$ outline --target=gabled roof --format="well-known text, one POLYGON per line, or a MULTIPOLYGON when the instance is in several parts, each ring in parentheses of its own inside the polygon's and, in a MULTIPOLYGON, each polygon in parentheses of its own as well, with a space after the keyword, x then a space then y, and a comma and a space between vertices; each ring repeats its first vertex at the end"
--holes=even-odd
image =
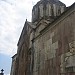
POLYGON ((33 29, 37 27, 31 22, 28 22, 27 20, 28 25, 33 29))
POLYGON ((16 54, 11 57, 14 58, 18 55, 16 54))
POLYGON ((32 29, 36 28, 36 26, 30 22, 28 20, 27 22, 27 18, 25 22, 25 23, 20 36, 17 46, 18 46, 21 39, 22 37, 23 39, 23 34, 24 36, 26 32, 27 34, 26 29, 27 31, 27 26, 28 26, 32 29))

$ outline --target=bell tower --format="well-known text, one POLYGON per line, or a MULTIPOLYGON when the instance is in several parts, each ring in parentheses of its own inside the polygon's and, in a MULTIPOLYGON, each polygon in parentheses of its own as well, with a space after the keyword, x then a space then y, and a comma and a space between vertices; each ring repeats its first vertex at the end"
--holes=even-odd
POLYGON ((48 20, 48 21, 52 22, 54 19, 65 11, 66 5, 58 0, 41 0, 38 2, 37 3, 34 7, 33 5, 32 14, 32 21, 33 23, 37 22, 42 19, 48 20))

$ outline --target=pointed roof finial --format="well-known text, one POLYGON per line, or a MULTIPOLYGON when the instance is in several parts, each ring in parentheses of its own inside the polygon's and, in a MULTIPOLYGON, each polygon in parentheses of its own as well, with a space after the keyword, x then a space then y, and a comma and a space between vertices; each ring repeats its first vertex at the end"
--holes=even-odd
POLYGON ((27 23, 27 18, 26 21, 27 23))

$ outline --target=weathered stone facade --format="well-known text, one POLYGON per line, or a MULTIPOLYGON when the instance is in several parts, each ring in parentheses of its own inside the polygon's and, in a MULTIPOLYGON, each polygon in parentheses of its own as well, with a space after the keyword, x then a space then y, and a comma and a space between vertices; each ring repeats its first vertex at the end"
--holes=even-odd
POLYGON ((16 68, 17 62, 16 64, 17 58, 17 54, 15 54, 12 58, 12 60, 11 71, 10 75, 16 75, 16 68))
POLYGON ((74 35, 75 37, 74 33, 75 35, 74 29, 75 31, 75 25, 74 27, 75 21, 74 22, 75 16, 75 9, 73 6, 73 10, 70 10, 65 13, 59 18, 57 20, 50 24, 40 32, 38 36, 36 34, 35 36, 36 38, 34 40, 34 51, 35 49, 34 58, 34 66, 33 75, 51 75, 49 74, 54 75, 74 75, 75 73, 75 50, 74 45, 75 47, 74 40, 75 40, 74 35))
POLYGON ((30 35, 32 31, 32 27, 33 28, 36 26, 32 26, 31 23, 26 20, 24 27, 22 31, 22 33, 17 46, 18 46, 17 57, 17 65, 18 63, 17 68, 17 74, 15 75, 30 75, 30 71, 31 59, 31 51, 29 50, 30 44, 30 35))
POLYGON ((31 23, 26 20, 24 27, 22 32, 18 43, 17 59, 16 63, 17 63, 16 71, 17 70, 15 75, 75 75, 75 20, 75 3, 71 6, 68 8, 66 8, 65 4, 64 4, 58 0, 41 0, 33 7, 32 14, 32 21, 31 23))

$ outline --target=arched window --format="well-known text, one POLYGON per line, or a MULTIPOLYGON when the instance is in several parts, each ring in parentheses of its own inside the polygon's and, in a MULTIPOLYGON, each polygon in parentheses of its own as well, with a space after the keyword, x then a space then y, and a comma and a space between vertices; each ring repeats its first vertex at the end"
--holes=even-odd
POLYGON ((61 10, 59 8, 58 12, 58 16, 61 14, 61 10))
POLYGON ((43 5, 41 3, 39 7, 39 13, 40 11, 39 15, 40 13, 40 17, 43 17, 43 5))
POLYGON ((54 16, 53 5, 51 8, 51 16, 54 16))

